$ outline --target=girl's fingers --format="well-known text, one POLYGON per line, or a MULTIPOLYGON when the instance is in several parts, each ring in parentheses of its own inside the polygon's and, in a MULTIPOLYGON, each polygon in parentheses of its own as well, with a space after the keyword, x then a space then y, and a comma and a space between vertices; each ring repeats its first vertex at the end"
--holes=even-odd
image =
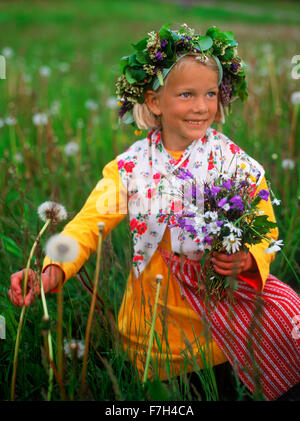
MULTIPOLYGON (((26 270, 24 269, 21 271, 17 272, 12 275, 11 276, 11 287, 9 291, 8 292, 9 297, 14 305, 19 306, 19 307, 23 305, 23 295, 22 291, 23 281, 25 276, 26 270)), ((28 292, 25 298, 25 306, 28 302, 27 306, 31 301, 27 297, 31 295, 32 295, 32 288, 35 282, 36 276, 35 272, 34 271, 30 269, 28 273, 28 281, 27 290, 28 292)))

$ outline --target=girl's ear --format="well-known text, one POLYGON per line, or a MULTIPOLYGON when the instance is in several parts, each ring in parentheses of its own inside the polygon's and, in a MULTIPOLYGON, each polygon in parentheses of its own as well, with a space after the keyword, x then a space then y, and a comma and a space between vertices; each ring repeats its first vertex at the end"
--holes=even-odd
POLYGON ((161 112, 159 95, 158 93, 152 90, 147 90, 145 93, 144 97, 144 101, 150 110, 154 115, 159 116, 162 114, 161 112))

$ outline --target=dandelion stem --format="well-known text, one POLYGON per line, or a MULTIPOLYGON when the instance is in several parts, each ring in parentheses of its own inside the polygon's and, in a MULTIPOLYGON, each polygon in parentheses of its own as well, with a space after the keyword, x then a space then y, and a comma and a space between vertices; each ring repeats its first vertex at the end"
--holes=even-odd
MULTIPOLYGON (((47 301, 46 303, 45 293, 42 281, 41 279, 40 284, 42 305, 43 305, 44 316, 46 320, 49 320, 49 315, 47 307, 47 301)), ((51 399, 51 395, 53 387, 53 370, 50 361, 49 368, 49 384, 48 389, 47 400, 50 401, 51 399)), ((52 338, 50 330, 48 330, 47 336, 49 352, 49 360, 53 362, 53 353, 52 338)))
POLYGON ((145 369, 143 379, 143 384, 145 384, 146 380, 147 380, 149 367, 151 353, 153 341, 154 334, 154 330, 156 319, 157 307, 160 289, 162 276, 161 275, 157 275, 156 280, 157 284, 157 288, 154 307, 153 314, 152 322, 150 332, 147 354, 146 359, 145 369))
POLYGON ((26 267, 23 285, 23 304, 20 316, 17 333, 14 353, 13 366, 12 380, 11 385, 11 400, 14 401, 15 399, 15 392, 16 380, 17 368, 19 348, 21 335, 25 313, 26 312, 25 299, 27 290, 28 278, 29 271, 32 258, 38 243, 42 235, 49 225, 52 219, 47 219, 44 225, 38 234, 32 247, 29 256, 26 267))
POLYGON ((102 246, 102 240, 103 228, 104 224, 100 223, 98 225, 99 229, 99 233, 97 249, 96 265, 94 283, 92 298, 89 313, 85 337, 85 346, 83 360, 83 365, 81 375, 81 394, 85 393, 86 383, 86 373, 87 369, 88 355, 90 335, 93 317, 95 307, 98 285, 99 279, 100 265, 100 261, 102 246))

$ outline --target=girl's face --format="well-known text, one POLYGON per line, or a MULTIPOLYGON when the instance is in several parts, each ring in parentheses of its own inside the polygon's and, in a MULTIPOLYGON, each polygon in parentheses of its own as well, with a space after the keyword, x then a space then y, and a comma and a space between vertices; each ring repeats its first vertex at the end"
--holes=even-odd
POLYGON ((148 106, 154 114, 161 116, 162 134, 162 138, 165 148, 172 150, 183 150, 196 139, 201 138, 205 133, 207 129, 214 121, 218 107, 218 76, 215 71, 198 62, 188 56, 178 70, 176 66, 169 72, 167 83, 158 92, 148 91, 145 99, 148 106))

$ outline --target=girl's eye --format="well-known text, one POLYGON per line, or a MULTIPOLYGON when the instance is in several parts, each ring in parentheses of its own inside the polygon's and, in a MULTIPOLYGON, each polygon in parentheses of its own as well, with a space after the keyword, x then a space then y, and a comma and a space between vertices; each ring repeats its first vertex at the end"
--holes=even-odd
POLYGON ((190 92, 185 92, 179 95, 183 97, 185 98, 188 98, 190 96, 190 92))
POLYGON ((212 91, 207 94, 212 94, 211 97, 215 96, 216 94, 217 96, 217 93, 213 91, 212 91))

